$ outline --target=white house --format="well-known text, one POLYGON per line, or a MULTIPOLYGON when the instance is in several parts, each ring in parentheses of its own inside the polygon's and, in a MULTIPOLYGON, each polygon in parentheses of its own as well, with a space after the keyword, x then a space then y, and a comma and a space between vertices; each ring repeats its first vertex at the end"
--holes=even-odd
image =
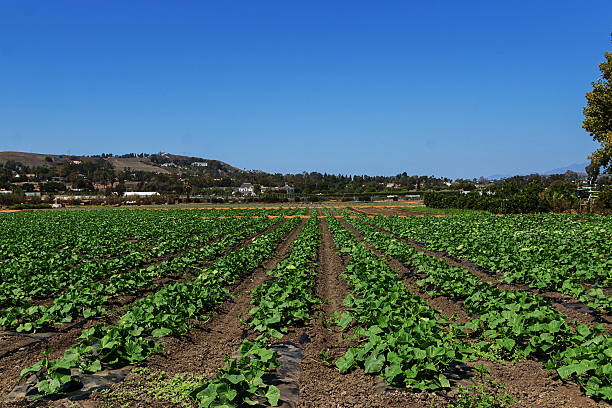
POLYGON ((294 192, 294 188, 285 183, 286 184, 282 187, 274 186, 276 187, 268 187, 262 186, 261 189, 261 193, 263 193, 268 190, 275 191, 284 191, 288 194, 293 194, 294 192))
POLYGON ((244 195, 254 195, 254 186, 250 183, 243 183, 238 189, 239 192, 244 195))
POLYGON ((207 167, 208 165, 208 163, 206 162, 195 162, 191 163, 191 166, 198 167, 207 167))
POLYGON ((159 195, 159 193, 157 192, 125 192, 123 195, 124 198, 129 197, 133 198, 138 197, 142 197, 140 198, 146 197, 150 197, 159 195))
POLYGON ((294 188, 285 183, 285 185, 278 190, 283 190, 288 194, 293 194, 294 192, 294 188))

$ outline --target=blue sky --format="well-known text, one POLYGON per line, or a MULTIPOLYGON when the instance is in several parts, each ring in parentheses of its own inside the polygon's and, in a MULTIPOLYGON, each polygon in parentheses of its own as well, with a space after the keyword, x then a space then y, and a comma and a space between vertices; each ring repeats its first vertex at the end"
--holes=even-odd
POLYGON ((612 1, 463 1, 399 2, 323 1, 294 2, 248 1, 41 1, 0 1, 0 150, 84 154, 164 151, 222 160, 241 168, 280 172, 316 171, 347 174, 432 174, 454 178, 543 171, 583 161, 597 146, 581 127, 584 95, 597 75, 604 51, 611 51, 612 1))

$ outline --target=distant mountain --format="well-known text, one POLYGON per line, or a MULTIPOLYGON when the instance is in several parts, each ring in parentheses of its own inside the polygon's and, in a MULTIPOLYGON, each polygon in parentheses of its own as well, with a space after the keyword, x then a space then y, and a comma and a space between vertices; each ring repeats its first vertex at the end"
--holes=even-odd
POLYGON ((542 175, 563 174, 568 171, 572 171, 578 173, 586 174, 585 168, 590 162, 585 162, 583 163, 579 163, 568 165, 569 166, 554 169, 543 172, 527 172, 523 174, 516 174, 512 175, 508 174, 497 174, 486 177, 489 180, 497 180, 509 178, 516 176, 524 176, 536 173, 542 175))
POLYGON ((512 177, 514 177, 508 174, 495 174, 493 175, 492 175, 485 177, 488 180, 498 180, 512 177))
POLYGON ((76 164, 80 162, 89 162, 102 159, 110 163, 117 172, 125 170, 138 171, 157 173, 191 172, 200 174, 205 173, 224 176, 230 176, 237 173, 244 173, 245 171, 221 161, 188 156, 176 155, 168 153, 151 154, 147 156, 127 155, 107 157, 95 156, 65 155, 60 155, 20 152, 0 152, 0 163, 11 161, 18 162, 31 168, 40 167, 51 167, 63 163, 72 162, 76 164))
POLYGON ((545 172, 541 174, 547 175, 556 174, 563 174, 567 172, 568 171, 572 171, 578 173, 582 173, 586 174, 585 167, 589 165, 589 162, 583 162, 585 163, 580 163, 572 164, 568 166, 560 168, 553 169, 545 172))

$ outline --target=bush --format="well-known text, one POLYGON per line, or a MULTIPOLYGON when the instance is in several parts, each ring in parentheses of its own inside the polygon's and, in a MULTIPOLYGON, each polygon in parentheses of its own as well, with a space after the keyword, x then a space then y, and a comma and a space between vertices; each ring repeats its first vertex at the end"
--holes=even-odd
POLYGON ((436 208, 451 208, 481 210, 502 214, 515 213, 534 213, 547 212, 551 210, 550 204, 535 191, 529 191, 525 189, 513 194, 509 194, 505 196, 482 194, 476 191, 465 194, 453 191, 435 192, 430 191, 424 194, 424 203, 427 207, 436 208))
POLYGON ((600 192, 596 201, 595 205, 597 210, 612 210, 612 187, 608 187, 600 192))

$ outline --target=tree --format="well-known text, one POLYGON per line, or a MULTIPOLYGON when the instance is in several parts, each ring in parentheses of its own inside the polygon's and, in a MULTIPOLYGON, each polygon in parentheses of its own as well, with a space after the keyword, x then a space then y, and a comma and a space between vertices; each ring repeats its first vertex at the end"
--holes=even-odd
POLYGON ((605 61, 600 64, 601 78, 592 82, 593 90, 586 93, 587 104, 584 109, 585 118, 583 122, 583 128, 590 133, 594 140, 600 143, 601 147, 589 156, 591 160, 591 164, 588 169, 590 178, 596 178, 599 172, 600 167, 605 167, 608 173, 612 173, 612 53, 605 52, 605 61))

